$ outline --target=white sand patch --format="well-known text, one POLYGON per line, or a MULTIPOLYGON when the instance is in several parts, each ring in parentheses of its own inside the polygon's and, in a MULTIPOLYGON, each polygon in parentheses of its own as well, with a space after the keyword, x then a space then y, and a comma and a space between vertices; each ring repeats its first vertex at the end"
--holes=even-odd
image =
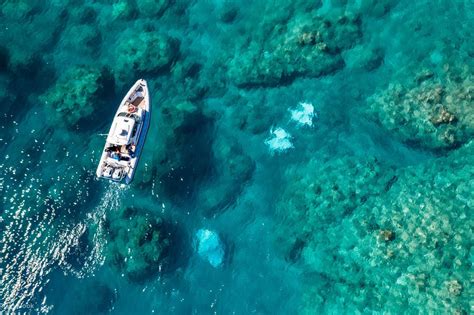
POLYGON ((291 119, 295 121, 300 125, 307 126, 313 126, 313 120, 317 118, 317 114, 314 110, 314 106, 310 103, 303 102, 299 102, 297 109, 290 110, 291 115, 291 119))
POLYGON ((265 144, 269 146, 270 150, 272 153, 277 152, 283 152, 289 149, 294 147, 291 141, 292 138, 290 134, 283 129, 281 128, 276 128, 274 131, 273 128, 270 132, 271 136, 265 140, 265 144))
POLYGON ((197 240, 197 251, 199 255, 210 263, 214 267, 218 267, 222 265, 224 260, 225 253, 223 244, 219 236, 216 232, 211 231, 207 229, 199 229, 196 234, 197 240))

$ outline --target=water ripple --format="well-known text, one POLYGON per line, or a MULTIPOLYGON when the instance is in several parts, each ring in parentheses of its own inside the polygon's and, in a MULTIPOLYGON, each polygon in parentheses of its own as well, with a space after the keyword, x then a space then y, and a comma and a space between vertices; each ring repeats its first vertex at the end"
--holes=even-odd
POLYGON ((102 265, 104 259, 102 255, 103 240, 102 221, 107 210, 118 208, 120 200, 120 196, 125 190, 112 184, 107 188, 98 205, 92 208, 85 218, 71 221, 69 214, 76 210, 78 205, 90 195, 90 181, 93 175, 81 176, 81 172, 70 167, 64 172, 56 174, 53 182, 29 176, 20 169, 2 164, 0 168, 0 194, 3 198, 0 220, 1 233, 0 266, 0 299, 1 303, 0 312, 11 313, 30 311, 46 313, 53 309, 48 303, 43 289, 49 281, 48 275, 57 268, 80 278, 92 273, 96 267, 102 265), (80 246, 81 237, 88 232, 91 237, 93 246, 79 266, 74 266, 68 259, 72 251, 80 246), (72 174, 71 178, 66 178, 63 174, 72 174))

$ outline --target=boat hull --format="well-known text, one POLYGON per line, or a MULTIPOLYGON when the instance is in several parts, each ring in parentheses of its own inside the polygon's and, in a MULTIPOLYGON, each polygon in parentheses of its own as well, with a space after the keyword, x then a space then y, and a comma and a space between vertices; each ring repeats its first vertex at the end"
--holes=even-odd
POLYGON ((96 173, 97 177, 126 184, 130 184, 133 181, 142 152, 150 124, 151 116, 150 96, 146 80, 140 79, 132 86, 121 102, 116 112, 103 149, 96 173))

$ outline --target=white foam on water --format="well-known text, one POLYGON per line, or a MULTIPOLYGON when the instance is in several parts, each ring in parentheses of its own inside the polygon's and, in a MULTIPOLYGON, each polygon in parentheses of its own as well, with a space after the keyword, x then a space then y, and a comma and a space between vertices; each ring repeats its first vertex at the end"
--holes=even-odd
MULTIPOLYGON (((0 290, 0 294, 4 300, 0 310, 9 313, 14 313, 27 310, 31 312, 40 310, 32 307, 31 301, 42 289, 45 284, 46 276, 50 273, 52 264, 58 260, 69 242, 73 241, 75 233, 68 233, 70 227, 64 226, 56 226, 52 228, 55 224, 56 210, 53 206, 40 208, 41 212, 35 213, 38 209, 36 206, 39 200, 40 190, 36 186, 31 194, 26 194, 22 190, 21 197, 9 202, 13 205, 3 213, 4 220, 8 222, 2 234, 1 244, 3 244, 0 253, 4 260, 0 290), (62 231, 60 235, 56 235, 56 231, 62 231)), ((15 189, 8 190, 4 193, 17 195, 15 189)))
POLYGON ((89 195, 88 183, 92 177, 80 178, 79 173, 72 168, 68 168, 73 180, 66 180, 58 175, 51 177, 52 189, 44 189, 44 179, 34 177, 31 173, 18 178, 16 169, 10 166, 0 169, 0 192, 4 195, 2 202, 6 208, 1 214, 2 232, 0 236, 0 294, 2 301, 0 312, 11 313, 26 312, 43 313, 51 311, 44 296, 42 304, 38 305, 34 301, 43 295, 42 290, 48 282, 48 275, 57 268, 81 278, 91 273, 104 262, 103 251, 103 237, 102 224, 106 211, 112 211, 120 206, 120 202, 126 189, 113 184, 107 188, 98 205, 92 208, 88 217, 78 222, 71 222, 57 215, 73 211, 75 205, 86 199, 89 195), (80 245, 80 239, 88 231, 92 239, 92 249, 78 269, 67 262, 72 250, 80 245), (65 191, 73 191, 74 195, 69 197, 67 203, 63 195, 65 191), (8 186, 7 182, 14 184, 8 186))
POLYGON ((292 138, 291 135, 282 128, 281 129, 280 127, 270 131, 270 137, 265 140, 265 144, 269 146, 271 152, 273 153, 277 152, 278 153, 286 151, 289 149, 294 147, 291 141, 292 138))
POLYGON ((314 106, 310 103, 304 102, 300 102, 297 107, 296 109, 290 109, 291 117, 292 120, 297 122, 299 125, 304 126, 313 126, 313 121, 318 117, 316 111, 315 113, 314 106))
POLYGON ((78 270, 69 265, 64 265, 65 269, 79 278, 82 278, 89 274, 91 274, 95 271, 97 267, 102 265, 105 261, 105 257, 103 254, 103 248, 105 244, 104 237, 103 223, 107 212, 116 210, 120 208, 120 204, 125 192, 129 189, 129 186, 123 187, 125 186, 115 183, 110 183, 110 185, 104 193, 98 205, 89 212, 85 221, 81 223, 84 227, 84 233, 87 226, 92 236, 92 247, 91 251, 83 263, 82 267, 78 270))

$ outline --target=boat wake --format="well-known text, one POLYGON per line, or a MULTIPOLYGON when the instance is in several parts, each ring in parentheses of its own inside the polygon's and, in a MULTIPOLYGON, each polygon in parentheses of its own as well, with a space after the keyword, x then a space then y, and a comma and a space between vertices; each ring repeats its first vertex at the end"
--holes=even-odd
MULTIPOLYGON (((92 273, 104 260, 102 253, 103 239, 102 222, 107 211, 117 209, 125 189, 113 184, 107 187, 98 205, 93 207, 84 218, 71 218, 70 213, 77 208, 77 199, 64 197, 67 192, 61 190, 55 191, 53 197, 51 189, 45 189, 46 183, 43 179, 30 177, 22 173, 20 169, 0 165, 0 194, 2 201, 0 216, 0 313, 47 313, 53 308, 48 303, 44 288, 50 280, 49 274, 57 269, 80 278, 92 273), (80 249, 84 237, 92 239, 92 247, 80 264, 71 263, 71 254, 80 249)), ((90 173, 85 180, 66 181, 77 194, 90 194, 88 182, 94 175, 90 173)))
POLYGON ((105 219, 107 212, 114 211, 120 208, 122 199, 124 198, 125 193, 129 188, 127 185, 110 182, 106 190, 101 198, 100 203, 89 212, 84 222, 79 223, 72 229, 77 231, 78 238, 77 238, 75 243, 69 246, 70 249, 80 247, 79 238, 82 237, 87 231, 91 237, 93 246, 91 250, 88 254, 85 260, 81 262, 80 269, 63 260, 61 266, 72 274, 79 278, 82 278, 93 273, 97 267, 103 265, 105 258, 103 255, 104 237, 103 223, 105 219))

